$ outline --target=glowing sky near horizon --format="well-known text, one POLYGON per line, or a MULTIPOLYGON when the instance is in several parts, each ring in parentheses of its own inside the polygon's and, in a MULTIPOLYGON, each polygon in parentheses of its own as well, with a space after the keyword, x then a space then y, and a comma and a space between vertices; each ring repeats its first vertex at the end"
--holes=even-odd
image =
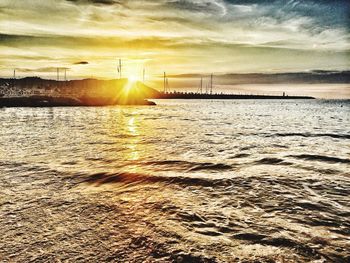
POLYGON ((308 71, 316 69, 329 70, 348 70, 350 66, 349 57, 350 51, 349 36, 349 2, 345 0, 306 0, 302 1, 288 0, 281 1, 253 0, 151 0, 147 1, 105 0, 33 0, 29 1, 15 0, 0 0, 0 76, 11 76, 13 69, 17 68, 17 74, 23 76, 33 75, 47 77, 55 77, 56 67, 66 68, 70 78, 88 77, 111 78, 116 77, 117 58, 122 58, 124 75, 140 75, 144 67, 149 77, 159 75, 165 70, 170 74, 195 73, 205 73, 288 72, 308 71))

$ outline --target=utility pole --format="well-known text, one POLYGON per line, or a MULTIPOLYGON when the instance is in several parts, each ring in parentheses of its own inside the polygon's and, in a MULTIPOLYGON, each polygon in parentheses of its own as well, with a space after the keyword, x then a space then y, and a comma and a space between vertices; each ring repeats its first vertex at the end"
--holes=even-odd
POLYGON ((122 62, 120 58, 119 60, 119 68, 120 80, 122 77, 122 62))
POLYGON ((164 94, 166 91, 166 74, 164 71, 164 79, 163 82, 164 80, 163 86, 164 84, 164 94))
POLYGON ((170 91, 169 86, 168 78, 166 78, 166 84, 167 92, 169 92, 170 91))
POLYGON ((13 77, 12 86, 15 87, 16 79, 16 69, 14 69, 13 73, 13 77))
POLYGON ((210 83, 210 94, 212 94, 213 78, 213 74, 211 74, 210 83))
POLYGON ((120 68, 118 64, 117 67, 117 73, 116 77, 119 78, 120 76, 120 68))
POLYGON ((200 87, 200 94, 202 94, 202 87, 203 83, 203 79, 201 76, 200 87))
POLYGON ((57 66, 57 90, 59 87, 59 69, 57 66))

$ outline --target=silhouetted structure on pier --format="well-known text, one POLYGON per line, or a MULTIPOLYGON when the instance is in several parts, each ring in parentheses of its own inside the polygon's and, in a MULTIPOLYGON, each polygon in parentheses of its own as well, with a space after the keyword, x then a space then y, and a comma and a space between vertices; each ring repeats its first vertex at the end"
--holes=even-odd
POLYGON ((286 96, 285 93, 282 96, 278 95, 249 95, 243 94, 245 95, 237 94, 210 94, 206 93, 204 94, 200 93, 188 92, 174 92, 166 93, 162 92, 164 93, 159 93, 159 97, 153 97, 151 98, 162 99, 223 99, 227 100, 234 99, 315 99, 314 97, 308 96, 286 96))

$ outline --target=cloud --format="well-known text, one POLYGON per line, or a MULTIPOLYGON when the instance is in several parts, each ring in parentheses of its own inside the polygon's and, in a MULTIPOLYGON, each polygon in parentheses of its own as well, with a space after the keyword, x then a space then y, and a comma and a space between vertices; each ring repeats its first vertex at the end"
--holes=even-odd
POLYGON ((85 65, 90 64, 86 61, 82 61, 78 62, 75 62, 74 65, 85 65))
POLYGON ((42 68, 16 68, 16 71, 26 73, 32 73, 37 72, 44 73, 57 72, 57 68, 59 70, 68 70, 71 68, 63 67, 44 67, 42 68))
POLYGON ((226 10, 224 5, 221 3, 217 1, 201 0, 202 1, 184 0, 173 0, 171 1, 166 1, 163 5, 167 7, 189 12, 198 12, 211 13, 220 12, 224 14, 225 14, 226 10))
POLYGON ((136 58, 152 70, 161 72, 164 70, 178 72, 215 71, 229 72, 234 71, 244 72, 277 70, 275 71, 306 70, 313 69, 322 65, 321 69, 345 69, 350 67, 350 63, 347 59, 350 51, 349 18, 349 1, 299 0, 280 1, 276 0, 137 0, 33 0, 28 2, 19 0, 0 0, 0 70, 17 67, 26 64, 38 69, 49 67, 79 65, 83 58, 90 65, 86 67, 71 67, 75 75, 99 72, 105 76, 115 76, 115 57, 120 57, 132 66, 136 58))
POLYGON ((110 5, 121 4, 121 1, 113 0, 65 0, 71 2, 78 4, 89 4, 106 5, 110 5))
POLYGON ((193 38, 171 37, 126 37, 85 37, 63 36, 40 36, 20 35, 0 34, 0 45, 23 48, 27 46, 46 47, 54 46, 56 47, 74 49, 82 49, 86 48, 98 50, 99 49, 133 49, 140 50, 138 49, 154 50, 178 48, 184 48, 195 45, 207 46, 210 41, 208 40, 194 40, 193 38))

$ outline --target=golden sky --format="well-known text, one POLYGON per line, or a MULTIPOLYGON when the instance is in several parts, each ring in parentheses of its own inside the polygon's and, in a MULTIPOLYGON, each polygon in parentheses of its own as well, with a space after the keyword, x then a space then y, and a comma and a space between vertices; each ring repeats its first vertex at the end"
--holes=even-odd
POLYGON ((350 69, 348 20, 349 2, 339 0, 333 1, 311 0, 301 1, 287 0, 283 1, 247 0, 151 0, 147 1, 129 0, 0 0, 0 76, 11 76, 15 67, 19 76, 38 76, 56 78, 56 68, 67 68, 67 75, 71 78, 95 77, 102 78, 116 78, 117 58, 122 58, 124 76, 141 76, 144 67, 146 71, 146 77, 150 79, 160 75, 165 71, 169 74, 200 73, 295 72, 317 70, 346 70, 350 69))

